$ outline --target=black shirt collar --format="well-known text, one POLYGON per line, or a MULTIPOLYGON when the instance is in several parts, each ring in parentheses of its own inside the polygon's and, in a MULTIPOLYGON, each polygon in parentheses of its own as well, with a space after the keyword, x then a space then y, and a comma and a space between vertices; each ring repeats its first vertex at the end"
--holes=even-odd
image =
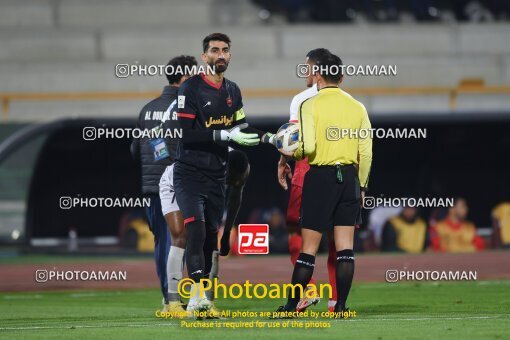
POLYGON ((178 89, 178 87, 172 86, 165 86, 161 95, 163 97, 168 97, 173 95, 173 96, 177 95, 178 89))

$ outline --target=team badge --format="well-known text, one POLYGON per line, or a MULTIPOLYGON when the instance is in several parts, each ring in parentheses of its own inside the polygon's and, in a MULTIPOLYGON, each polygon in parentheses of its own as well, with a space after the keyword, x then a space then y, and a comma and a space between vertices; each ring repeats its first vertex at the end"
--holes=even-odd
POLYGON ((226 100, 227 105, 230 107, 232 106, 232 98, 230 97, 229 96, 226 100))
POLYGON ((185 107, 185 96, 183 95, 179 95, 178 98, 178 108, 180 108, 180 109, 185 107))

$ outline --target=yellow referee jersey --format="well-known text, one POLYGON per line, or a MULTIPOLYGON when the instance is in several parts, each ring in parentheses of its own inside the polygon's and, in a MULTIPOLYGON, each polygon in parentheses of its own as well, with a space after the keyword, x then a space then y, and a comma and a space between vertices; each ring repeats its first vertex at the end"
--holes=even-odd
POLYGON ((365 107, 351 96, 337 87, 326 87, 319 90, 318 94, 303 102, 299 110, 298 122, 300 126, 299 141, 299 146, 294 154, 294 158, 300 160, 308 156, 309 165, 316 165, 320 166, 340 164, 344 165, 351 164, 358 164, 359 158, 359 179, 362 187, 367 187, 372 158, 372 140, 370 131, 371 125, 365 107))

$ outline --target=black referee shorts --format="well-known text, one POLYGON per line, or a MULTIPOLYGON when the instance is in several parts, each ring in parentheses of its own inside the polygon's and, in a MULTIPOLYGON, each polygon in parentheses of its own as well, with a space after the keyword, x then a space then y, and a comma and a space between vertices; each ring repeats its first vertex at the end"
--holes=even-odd
POLYGON ((341 166, 343 181, 338 183, 335 166, 311 166, 310 170, 305 175, 302 194, 302 199, 300 219, 300 227, 321 232, 332 230, 334 226, 352 226, 361 223, 360 185, 356 169, 354 165, 341 166))
POLYGON ((178 204, 183 216, 185 224, 194 221, 205 221, 206 228, 215 232, 221 224, 224 210, 225 194, 226 187, 225 178, 215 178, 207 176, 201 171, 192 166, 181 163, 177 161, 174 166, 174 188, 178 204))

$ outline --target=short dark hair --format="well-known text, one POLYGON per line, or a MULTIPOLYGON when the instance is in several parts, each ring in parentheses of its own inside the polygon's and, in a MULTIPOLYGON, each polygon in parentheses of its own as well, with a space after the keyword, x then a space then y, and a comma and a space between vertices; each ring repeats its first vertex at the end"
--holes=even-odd
POLYGON ((186 55, 182 55, 175 57, 170 60, 167 65, 166 73, 166 77, 169 83, 170 84, 179 83, 183 77, 190 74, 185 72, 189 72, 192 68, 197 66, 197 62, 195 57, 186 55))
POLYGON ((230 38, 225 34, 223 33, 213 33, 206 36, 203 40, 203 52, 205 52, 209 49, 209 45, 210 41, 221 41, 227 43, 230 48, 231 42, 230 38))
POLYGON ((306 57, 307 57, 309 61, 315 64, 316 63, 318 59, 322 58, 326 55, 332 54, 331 53, 328 49, 324 48, 317 48, 312 50, 311 50, 307 53, 306 57))
POLYGON ((325 54, 320 57, 315 63, 318 67, 318 73, 329 83, 338 83, 342 77, 342 70, 341 66, 343 61, 336 55, 331 53, 329 54, 325 54))

